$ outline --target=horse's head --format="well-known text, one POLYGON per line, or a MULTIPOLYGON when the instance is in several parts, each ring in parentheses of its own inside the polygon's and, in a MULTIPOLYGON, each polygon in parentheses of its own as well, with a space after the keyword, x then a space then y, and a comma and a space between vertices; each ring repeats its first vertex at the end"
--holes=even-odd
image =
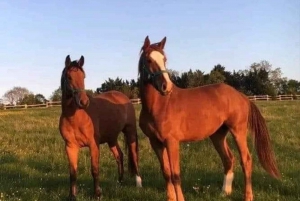
POLYGON ((63 94, 64 98, 72 98, 75 102, 79 108, 84 108, 88 107, 89 103, 89 99, 85 91, 85 85, 84 83, 85 73, 83 69, 84 62, 84 58, 82 55, 81 58, 77 61, 71 61, 69 54, 66 58, 64 70, 63 69, 61 80, 61 87, 63 94))
POLYGON ((162 95, 168 95, 172 90, 173 84, 170 78, 165 65, 167 59, 164 52, 164 48, 166 41, 166 37, 164 37, 161 41, 157 43, 151 44, 148 35, 145 39, 143 47, 141 49, 141 54, 139 62, 139 72, 141 75, 141 83, 147 84, 149 83, 153 85, 162 95))

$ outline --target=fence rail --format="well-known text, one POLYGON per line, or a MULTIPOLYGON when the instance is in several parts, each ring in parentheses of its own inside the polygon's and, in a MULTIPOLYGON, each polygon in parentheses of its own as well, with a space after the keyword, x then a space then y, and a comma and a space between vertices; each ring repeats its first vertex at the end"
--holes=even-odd
MULTIPOLYGON (((275 101, 294 100, 300 100, 300 95, 279 95, 274 97, 267 95, 255 95, 253 96, 248 96, 249 100, 254 101, 275 101)), ((0 109, 6 110, 7 109, 19 109, 38 108, 44 108, 61 106, 61 101, 51 101, 43 104, 39 104, 29 105, 26 104, 22 105, 5 105, 2 107, 0 107, 0 109)), ((130 99, 130 101, 134 104, 141 104, 141 99, 137 98, 138 99, 130 99)))
POLYGON ((300 95, 294 95, 290 94, 292 95, 279 95, 272 97, 274 96, 264 95, 260 95, 248 96, 249 99, 253 101, 275 101, 292 100, 298 100, 300 99, 300 95))

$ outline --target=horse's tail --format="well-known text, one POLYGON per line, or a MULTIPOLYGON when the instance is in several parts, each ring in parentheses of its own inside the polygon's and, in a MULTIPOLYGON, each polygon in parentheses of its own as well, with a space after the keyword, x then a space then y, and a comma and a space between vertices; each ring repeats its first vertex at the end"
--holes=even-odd
POLYGON ((265 120, 262 115, 257 106, 251 101, 250 102, 250 108, 248 122, 249 128, 255 139, 255 146, 258 156, 258 158, 263 168, 272 176, 276 178, 280 178, 280 174, 277 167, 275 159, 274 154, 271 147, 269 131, 268 131, 265 120))
POLYGON ((125 140, 124 141, 125 148, 128 156, 128 170, 132 176, 133 174, 139 175, 138 165, 139 153, 138 138, 136 125, 136 121, 135 110, 131 102, 128 106, 127 117, 127 122, 123 131, 124 133, 125 140))

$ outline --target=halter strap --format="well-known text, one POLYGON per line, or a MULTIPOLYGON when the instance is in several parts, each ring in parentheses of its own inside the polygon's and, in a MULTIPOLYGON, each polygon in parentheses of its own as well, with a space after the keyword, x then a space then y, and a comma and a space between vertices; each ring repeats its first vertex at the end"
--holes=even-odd
POLYGON ((166 70, 161 70, 154 72, 152 72, 146 67, 145 60, 143 62, 143 70, 147 75, 147 79, 146 77, 147 81, 153 82, 151 83, 154 84, 154 80, 157 76, 162 74, 164 73, 168 73, 168 71, 166 70))

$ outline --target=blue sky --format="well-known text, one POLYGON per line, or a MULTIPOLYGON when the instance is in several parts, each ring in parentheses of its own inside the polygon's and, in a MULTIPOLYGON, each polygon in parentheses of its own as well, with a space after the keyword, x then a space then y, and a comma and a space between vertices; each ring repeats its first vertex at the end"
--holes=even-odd
POLYGON ((151 42, 157 42, 167 35, 167 41, 165 49, 168 59, 167 67, 181 72, 198 69, 209 73, 213 66, 219 63, 225 66, 228 71, 245 69, 255 62, 266 60, 272 64, 273 68, 280 67, 285 77, 300 80, 300 0, 259 0, 247 1, 233 0, 223 1, 211 0, 207 1, 191 0, 166 0, 162 1, 154 0, 107 1, 93 0, 88 1, 54 0, 50 1, 32 0, 0 0, 0 6, 1 14, 0 45, 1 72, 0 77, 0 97, 8 90, 16 86, 26 87, 34 93, 42 93, 48 98, 54 90, 58 88, 65 58, 69 53, 72 60, 79 59, 80 55, 85 55, 86 88, 94 90, 109 78, 137 79, 137 65, 140 49, 146 36, 149 35, 151 42))

